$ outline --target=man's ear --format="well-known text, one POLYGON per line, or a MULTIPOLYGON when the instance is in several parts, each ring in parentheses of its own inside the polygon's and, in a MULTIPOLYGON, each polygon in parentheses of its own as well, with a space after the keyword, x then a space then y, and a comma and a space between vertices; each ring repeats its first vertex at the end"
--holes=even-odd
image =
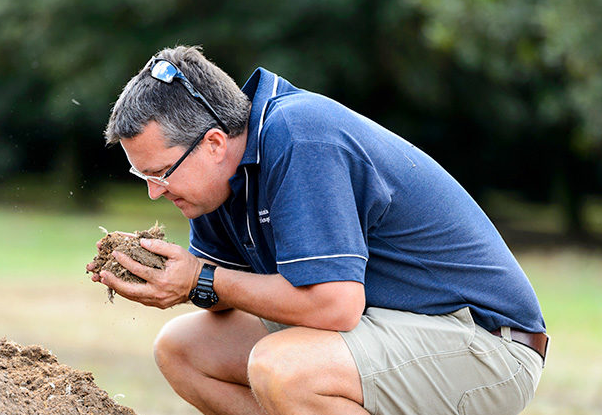
POLYGON ((221 130, 217 128, 212 128, 206 133, 204 138, 202 144, 212 157, 216 157, 215 161, 218 162, 222 161, 225 157, 229 143, 227 134, 221 130))

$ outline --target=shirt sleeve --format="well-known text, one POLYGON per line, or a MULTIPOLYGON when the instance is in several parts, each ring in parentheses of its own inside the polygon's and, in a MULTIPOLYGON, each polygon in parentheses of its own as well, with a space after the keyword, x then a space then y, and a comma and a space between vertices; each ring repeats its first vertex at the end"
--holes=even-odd
POLYGON ((188 250, 193 255, 213 261, 226 268, 242 270, 249 270, 251 268, 239 254, 226 231, 219 217, 219 212, 217 211, 190 220, 190 244, 188 250))
POLYGON ((367 235, 370 222, 384 210, 388 195, 384 194, 381 183, 373 170, 368 164, 346 149, 331 143, 298 140, 291 143, 279 159, 272 165, 267 182, 267 190, 275 242, 278 271, 294 286, 308 285, 332 281, 355 281, 363 283, 366 266, 368 260, 367 235))

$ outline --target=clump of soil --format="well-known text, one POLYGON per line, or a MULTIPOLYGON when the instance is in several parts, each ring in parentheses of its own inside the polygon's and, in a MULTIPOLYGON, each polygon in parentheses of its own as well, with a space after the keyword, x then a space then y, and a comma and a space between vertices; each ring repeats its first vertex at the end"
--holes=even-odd
POLYGON ((107 392, 96 386, 92 373, 79 371, 59 363, 57 358, 47 350, 39 346, 23 346, 5 339, 0 339, 0 414, 21 415, 74 415, 78 414, 119 415, 136 415, 133 410, 118 404, 108 396, 107 392))
MULTIPOLYGON (((140 246, 140 238, 151 239, 158 239, 163 240, 165 236, 163 228, 156 223, 153 227, 144 231, 137 231, 133 234, 127 234, 119 232, 114 232, 108 233, 105 229, 106 236, 100 240, 100 244, 99 253, 92 259, 96 267, 90 272, 99 273, 103 270, 109 271, 119 278, 125 281, 137 283, 143 283, 147 282, 133 274, 125 268, 113 257, 112 252, 117 251, 122 252, 138 262, 149 267, 164 269, 166 258, 151 252, 140 246)), ((109 299, 112 303, 114 295, 113 290, 109 288, 108 292, 109 299)))

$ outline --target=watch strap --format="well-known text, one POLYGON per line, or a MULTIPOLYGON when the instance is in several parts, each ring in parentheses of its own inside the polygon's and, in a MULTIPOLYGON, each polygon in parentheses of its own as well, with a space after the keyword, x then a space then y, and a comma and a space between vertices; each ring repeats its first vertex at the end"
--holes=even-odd
POLYGON ((217 266, 205 263, 204 263, 198 278, 196 286, 189 292, 189 299, 196 305, 203 308, 209 308, 217 303, 219 299, 213 288, 214 273, 217 266))
POLYGON ((208 287, 213 289, 214 272, 217 266, 205 263, 204 263, 200 273, 198 281, 197 286, 201 285, 204 287, 208 287))

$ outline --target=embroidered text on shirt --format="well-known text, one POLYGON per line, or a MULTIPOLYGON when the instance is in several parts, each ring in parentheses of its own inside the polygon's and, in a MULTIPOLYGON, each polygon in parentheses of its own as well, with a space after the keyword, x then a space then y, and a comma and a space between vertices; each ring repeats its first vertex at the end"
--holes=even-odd
POLYGON ((261 209, 263 210, 259 210, 258 215, 259 213, 259 221, 261 224, 266 223, 270 223, 269 211, 266 209, 261 209))

